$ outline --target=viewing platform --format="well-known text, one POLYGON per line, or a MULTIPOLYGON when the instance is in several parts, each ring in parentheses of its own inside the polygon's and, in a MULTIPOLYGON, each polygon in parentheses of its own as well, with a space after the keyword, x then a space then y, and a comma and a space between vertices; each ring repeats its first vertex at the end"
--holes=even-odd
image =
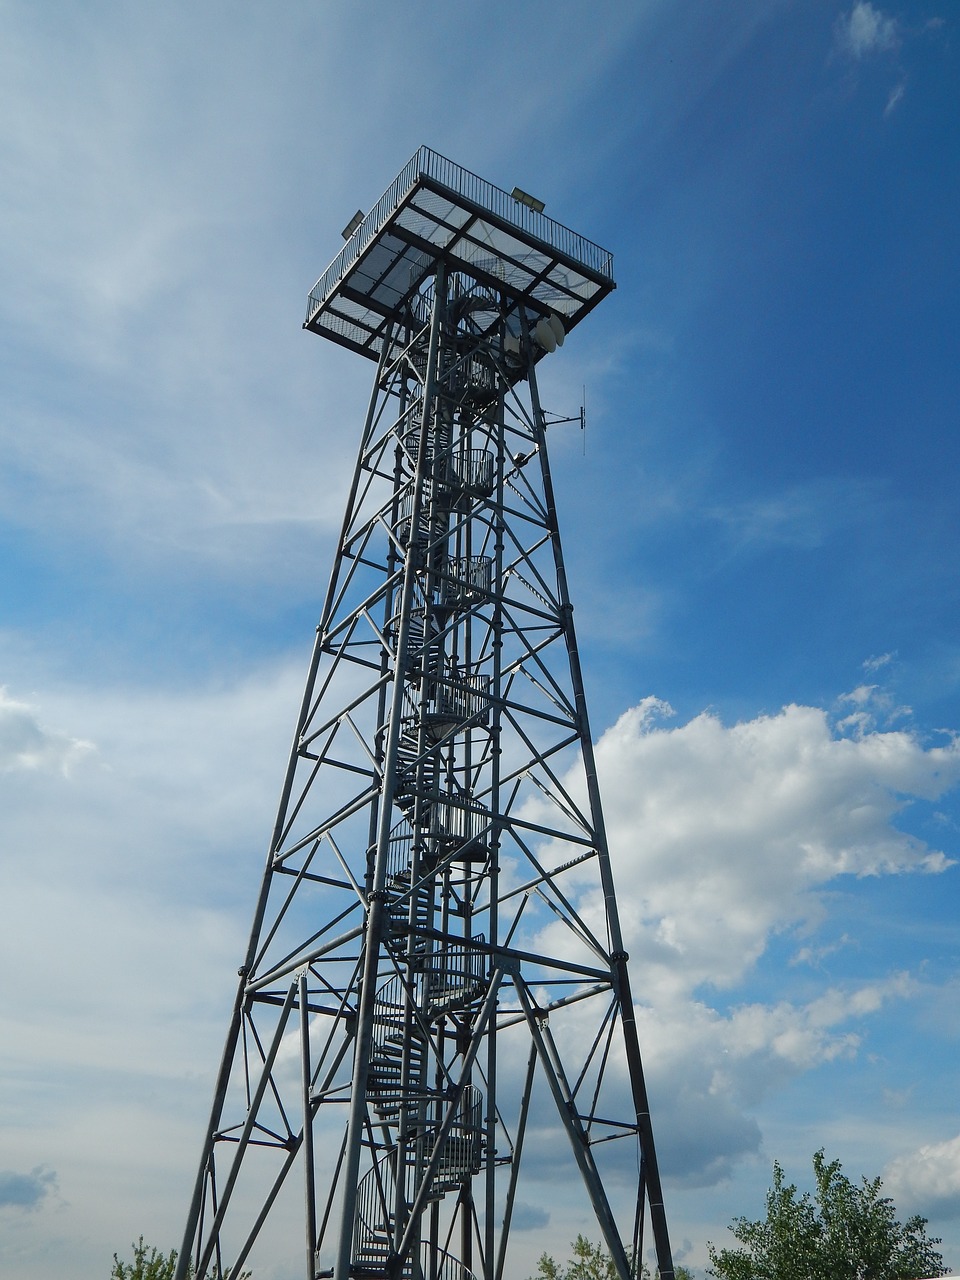
POLYGON ((497 292, 505 301, 507 316, 523 305, 535 318, 558 315, 567 333, 614 288, 612 254, 499 188, 425 147, 421 146, 373 208, 359 223, 310 293, 304 327, 372 359, 379 359, 385 334, 391 325, 421 317, 420 295, 427 291, 440 262, 497 292))

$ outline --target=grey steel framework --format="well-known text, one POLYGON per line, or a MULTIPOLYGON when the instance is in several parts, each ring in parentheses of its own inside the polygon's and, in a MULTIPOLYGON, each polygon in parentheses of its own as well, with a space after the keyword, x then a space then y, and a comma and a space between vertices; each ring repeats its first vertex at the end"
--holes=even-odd
POLYGON ((537 388, 536 365, 614 286, 611 255, 426 148, 419 150, 310 293, 305 327, 377 361, 371 397, 224 1051, 177 1275, 193 1263, 200 1278, 258 1261, 257 1242, 278 1262, 269 1226, 294 1188, 303 1233, 287 1247, 300 1252, 308 1279, 500 1280, 517 1272, 509 1246, 515 1208, 544 1187, 579 1188, 623 1280, 637 1274, 647 1210, 662 1278, 673 1274, 627 968, 615 898, 537 388))

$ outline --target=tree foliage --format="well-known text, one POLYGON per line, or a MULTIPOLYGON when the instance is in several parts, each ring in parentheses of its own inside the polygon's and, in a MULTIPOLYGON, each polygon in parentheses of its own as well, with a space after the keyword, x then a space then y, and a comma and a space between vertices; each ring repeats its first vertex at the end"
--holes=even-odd
MULTIPOLYGON (((618 1280, 618 1273, 612 1257, 602 1245, 593 1243, 580 1233, 571 1245, 571 1257, 562 1263, 544 1252, 538 1261, 536 1277, 532 1280, 618 1280)), ((686 1268, 678 1266, 675 1270, 676 1280, 692 1280, 691 1274, 686 1268)), ((640 1266, 637 1280, 649 1280, 650 1272, 644 1264, 640 1266)))
POLYGON ((110 1280, 173 1280, 178 1253, 174 1249, 166 1256, 162 1254, 153 1246, 145 1246, 142 1234, 138 1242, 132 1245, 133 1253, 133 1263, 122 1263, 117 1254, 113 1255, 113 1267, 110 1274, 110 1280))
POLYGON ((822 1148, 812 1157, 817 1190, 799 1195, 794 1185, 785 1183, 782 1167, 774 1163, 773 1184, 766 1196, 766 1217, 755 1222, 740 1216, 729 1227, 743 1248, 720 1250, 708 1243, 712 1274, 722 1280, 914 1280, 946 1274, 937 1239, 926 1236, 927 1219, 915 1215, 900 1224, 891 1200, 883 1196, 881 1178, 853 1183, 842 1173, 840 1161, 826 1161, 822 1148))
MULTIPOLYGON (((173 1280, 175 1273, 178 1254, 175 1249, 165 1256, 153 1246, 145 1246, 142 1234, 138 1242, 132 1245, 133 1255, 133 1263, 121 1262, 117 1254, 113 1254, 113 1267, 110 1274, 110 1280, 173 1280)), ((238 1273, 233 1280, 251 1280, 251 1272, 238 1273)), ((220 1280, 220 1271, 215 1268, 210 1274, 211 1280, 220 1280)), ((231 1268, 224 1272, 222 1280, 232 1280, 231 1268)), ((192 1277, 195 1273, 191 1265, 188 1269, 188 1275, 192 1277)))

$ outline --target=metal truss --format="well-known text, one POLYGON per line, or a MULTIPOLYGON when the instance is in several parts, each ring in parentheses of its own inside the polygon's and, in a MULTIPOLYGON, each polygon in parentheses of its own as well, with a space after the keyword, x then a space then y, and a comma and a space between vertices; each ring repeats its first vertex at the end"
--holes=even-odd
POLYGON ((384 326, 370 402, 225 1046, 177 1275, 217 1276, 252 1261, 282 1198, 300 1186, 302 1243, 285 1242, 310 1279, 502 1280, 511 1273, 511 1226, 519 1195, 537 1198, 537 1161, 569 1162, 622 1280, 637 1275, 647 1210, 663 1280, 673 1272, 556 513, 536 376, 546 321, 563 338, 557 313, 440 254, 384 326))

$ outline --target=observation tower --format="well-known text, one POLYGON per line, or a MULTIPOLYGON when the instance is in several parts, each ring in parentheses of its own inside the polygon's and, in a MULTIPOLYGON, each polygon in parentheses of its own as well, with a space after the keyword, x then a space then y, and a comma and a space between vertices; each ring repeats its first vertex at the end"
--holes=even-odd
POLYGON ((328 1280, 519 1280, 533 1268, 517 1254, 517 1231, 532 1209, 567 1241, 585 1214, 624 1280, 637 1274, 647 1226, 663 1280, 673 1269, 546 447, 536 367, 614 287, 611 254, 550 219, 529 195, 503 191, 422 147, 370 212, 346 229, 347 242, 310 293, 304 327, 369 359, 375 369, 354 471, 230 1021, 176 1276, 208 1277, 242 1269, 328 1280))

